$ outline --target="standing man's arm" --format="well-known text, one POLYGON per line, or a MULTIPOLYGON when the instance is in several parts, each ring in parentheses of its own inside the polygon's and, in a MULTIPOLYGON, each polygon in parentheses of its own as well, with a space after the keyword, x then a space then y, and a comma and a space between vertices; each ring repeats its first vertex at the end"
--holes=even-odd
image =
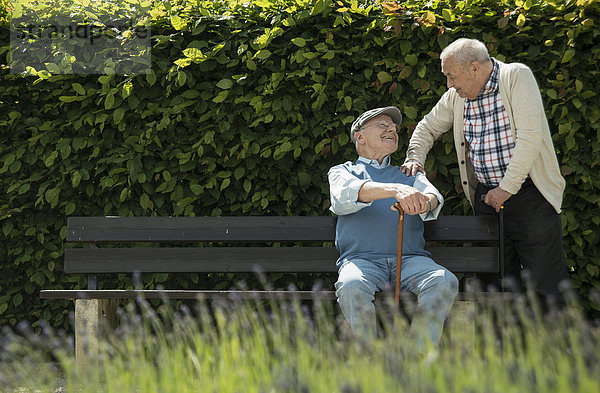
POLYGON ((407 175, 414 175, 418 172, 424 173, 424 165, 426 157, 434 142, 444 133, 452 128, 454 119, 453 107, 456 96, 449 89, 440 99, 434 107, 417 125, 410 139, 405 162, 400 169, 407 175))

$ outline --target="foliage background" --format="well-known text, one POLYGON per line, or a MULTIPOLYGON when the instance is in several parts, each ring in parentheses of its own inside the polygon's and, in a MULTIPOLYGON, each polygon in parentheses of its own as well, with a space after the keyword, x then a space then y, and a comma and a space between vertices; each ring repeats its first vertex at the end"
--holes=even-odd
MULTIPOLYGON (((411 131, 446 89, 439 65, 439 53, 450 41, 463 36, 481 39, 498 60, 523 62, 532 68, 542 91, 557 153, 567 184, 562 214, 565 250, 572 280, 590 313, 597 315, 600 303, 593 296, 600 288, 600 257, 598 247, 600 219, 600 124, 600 100, 596 91, 599 72, 599 5, 593 1, 492 1, 410 0, 402 2, 309 0, 199 1, 188 0, 123 2, 124 6, 146 9, 152 30, 152 72, 140 75, 114 75, 109 58, 103 75, 63 75, 69 55, 30 75, 10 75, 8 0, 0 0, 0 256, 0 324, 14 325, 25 318, 37 324, 43 318, 55 326, 68 326, 69 301, 40 301, 39 289, 85 287, 84 278, 61 275, 67 216, 123 215, 128 216, 328 215, 327 168, 356 156, 347 132, 353 119, 367 108, 395 104, 405 114, 396 163, 402 162, 411 131)), ((461 192, 451 132, 438 141, 425 162, 429 177, 446 197, 445 214, 471 214, 461 192)), ((145 281, 147 288, 167 281, 181 287, 221 288, 231 286, 235 277, 188 275, 175 278, 157 274, 145 281)), ((55 3, 51 12, 84 13, 89 2, 83 0, 65 4, 55 3)), ((128 277, 117 275, 99 284, 132 287, 128 277)), ((284 286, 295 278, 280 278, 277 285, 284 286)))

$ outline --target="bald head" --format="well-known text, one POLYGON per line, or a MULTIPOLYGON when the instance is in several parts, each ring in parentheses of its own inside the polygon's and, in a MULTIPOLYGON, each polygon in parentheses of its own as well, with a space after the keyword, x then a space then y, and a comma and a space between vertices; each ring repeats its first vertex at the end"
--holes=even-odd
POLYGON ((465 38, 460 38, 448 45, 441 53, 440 58, 442 61, 452 59, 456 64, 466 68, 474 61, 482 65, 490 63, 491 61, 488 51, 484 44, 478 40, 465 38))
POLYGON ((460 97, 472 100, 476 98, 489 79, 493 69, 493 64, 489 56, 487 49, 484 44, 477 40, 461 38, 455 41, 446 47, 440 55, 442 72, 446 76, 448 89, 454 88, 460 97))

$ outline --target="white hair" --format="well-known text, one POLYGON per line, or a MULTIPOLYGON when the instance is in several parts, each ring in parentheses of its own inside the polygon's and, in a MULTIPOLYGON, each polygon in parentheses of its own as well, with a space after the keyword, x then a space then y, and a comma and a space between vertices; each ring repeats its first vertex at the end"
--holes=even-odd
POLYGON ((443 49, 440 55, 440 60, 450 59, 454 60, 457 64, 466 67, 473 62, 476 61, 481 64, 485 64, 491 61, 487 48, 482 42, 475 39, 461 38, 456 40, 443 49))

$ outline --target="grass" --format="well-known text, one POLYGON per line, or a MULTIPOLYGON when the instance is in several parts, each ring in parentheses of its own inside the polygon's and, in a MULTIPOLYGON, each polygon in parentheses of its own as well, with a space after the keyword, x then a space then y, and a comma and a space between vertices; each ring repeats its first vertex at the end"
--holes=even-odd
POLYGON ((103 341, 97 362, 86 369, 77 371, 72 353, 72 339, 46 328, 42 334, 29 333, 25 325, 15 333, 6 329, 0 343, 0 392, 126 392, 161 393, 210 392, 221 393, 340 392, 347 393, 370 392, 503 392, 600 392, 600 328, 586 320, 576 306, 546 319, 518 302, 507 314, 512 316, 500 330, 490 310, 479 312, 475 338, 464 331, 453 331, 451 341, 446 337, 438 348, 425 355, 419 355, 407 337, 408 321, 396 313, 394 322, 382 316, 382 334, 375 342, 367 343, 352 336, 333 304, 317 302, 310 308, 297 303, 263 303, 227 301, 213 304, 199 302, 190 309, 183 307, 177 310, 165 305, 155 310, 142 302, 140 308, 131 305, 121 312, 121 325, 103 341))

